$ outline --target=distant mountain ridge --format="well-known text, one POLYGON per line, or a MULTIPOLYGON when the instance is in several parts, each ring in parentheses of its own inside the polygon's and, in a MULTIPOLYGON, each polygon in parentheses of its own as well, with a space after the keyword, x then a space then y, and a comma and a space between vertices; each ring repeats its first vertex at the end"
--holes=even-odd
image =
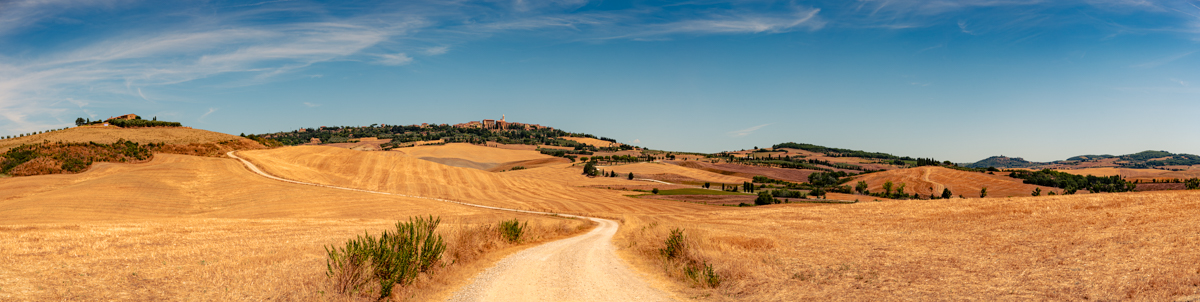
POLYGON ((986 168, 990 167, 1001 168, 1027 168, 1045 164, 1046 163, 1031 162, 1019 157, 1007 157, 1000 155, 1002 156, 994 156, 966 165, 966 167, 973 168, 986 168))
POLYGON ((1117 156, 1111 155, 1084 155, 1074 156, 1067 159, 1046 163, 1030 162, 1018 157, 1012 158, 1001 156, 994 156, 966 165, 967 167, 978 168, 994 167, 999 168, 1030 168, 1048 165, 1074 165, 1083 162, 1110 159, 1116 159, 1114 165, 1127 168, 1152 168, 1166 166, 1181 166, 1200 165, 1200 156, 1182 153, 1178 154, 1165 151, 1158 151, 1148 150, 1136 153, 1117 156))

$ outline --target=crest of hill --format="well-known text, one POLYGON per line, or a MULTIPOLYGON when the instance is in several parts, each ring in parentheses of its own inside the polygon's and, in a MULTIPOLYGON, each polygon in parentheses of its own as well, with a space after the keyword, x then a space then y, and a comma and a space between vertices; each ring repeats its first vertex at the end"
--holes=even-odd
POLYGON ((569 140, 597 147, 611 147, 620 146, 621 144, 604 140, 597 139, 588 137, 571 137, 568 136, 559 138, 569 140))
POLYGON ((238 136, 215 132, 184 127, 159 127, 137 128, 101 127, 84 126, 32 135, 23 137, 0 140, 0 152, 4 152, 12 148, 25 144, 37 144, 46 141, 52 142, 81 143, 93 142, 105 144, 115 143, 120 140, 135 142, 141 144, 161 143, 168 144, 200 144, 245 139, 238 136))
POLYGON ((990 167, 1001 168, 1027 168, 1041 165, 1043 163, 1030 162, 1018 157, 1014 158, 1002 156, 994 156, 966 165, 966 167, 973 168, 986 168, 990 167))

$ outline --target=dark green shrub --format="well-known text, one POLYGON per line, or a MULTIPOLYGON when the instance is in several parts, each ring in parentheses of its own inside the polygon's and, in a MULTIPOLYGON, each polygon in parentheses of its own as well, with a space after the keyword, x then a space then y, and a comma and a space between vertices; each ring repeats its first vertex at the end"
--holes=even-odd
POLYGON ((758 197, 754 200, 755 205, 768 205, 778 203, 778 201, 768 192, 764 191, 758 193, 758 197))
POLYGON ((657 188, 653 188, 651 192, 654 194, 659 194, 659 189, 657 188))
POLYGON ((687 277, 700 285, 712 288, 719 286, 722 280, 721 276, 716 273, 711 264, 704 262, 699 263, 694 263, 690 264, 684 268, 684 272, 687 277))
POLYGON ((328 255, 327 266, 327 276, 335 281, 335 288, 344 293, 363 294, 373 288, 372 283, 378 283, 378 299, 389 297, 395 285, 411 285, 420 272, 428 272, 440 259, 446 247, 441 236, 434 233, 441 219, 430 216, 427 220, 416 216, 407 222, 397 222, 395 232, 385 231, 377 238, 366 233, 348 241, 344 248, 325 247, 328 255))
POLYGON ((665 247, 660 250, 660 254, 665 258, 669 260, 680 257, 683 253, 686 246, 683 230, 679 229, 672 229, 665 243, 665 247))
POLYGON ((511 243, 519 242, 524 231, 527 226, 527 222, 523 224, 514 218, 515 219, 500 222, 499 227, 500 233, 503 238, 507 241, 511 243))

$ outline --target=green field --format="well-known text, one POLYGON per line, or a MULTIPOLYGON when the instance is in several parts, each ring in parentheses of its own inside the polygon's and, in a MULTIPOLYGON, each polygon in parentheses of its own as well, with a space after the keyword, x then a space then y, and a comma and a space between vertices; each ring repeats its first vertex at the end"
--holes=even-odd
POLYGON ((715 190, 692 188, 688 188, 686 189, 681 189, 663 190, 659 191, 658 195, 755 195, 753 194, 721 191, 719 190, 715 190))

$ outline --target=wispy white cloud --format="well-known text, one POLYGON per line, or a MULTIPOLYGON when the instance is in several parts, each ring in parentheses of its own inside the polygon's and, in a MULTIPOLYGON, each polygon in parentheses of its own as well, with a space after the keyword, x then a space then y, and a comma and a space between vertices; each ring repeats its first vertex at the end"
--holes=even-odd
POLYGON ((424 52, 425 54, 430 55, 440 55, 444 54, 448 52, 449 48, 448 46, 436 46, 438 47, 433 47, 427 48, 424 52))
POLYGON ((215 112, 219 110, 218 108, 209 108, 205 113, 200 116, 197 120, 202 121, 208 116, 215 112))
POLYGON ((729 134, 735 137, 742 137, 747 136, 760 129, 769 125, 771 124, 763 124, 761 125, 755 126, 748 128, 734 131, 730 131, 729 134))
POLYGON ((1186 57, 1196 53, 1196 51, 1191 51, 1162 58, 1152 61, 1139 64, 1132 65, 1132 67, 1137 68, 1151 68, 1156 67, 1167 64, 1186 57))
POLYGON ((413 58, 408 56, 404 53, 400 53, 396 54, 383 54, 377 55, 381 58, 377 62, 384 65, 402 65, 410 63, 413 61, 413 58))

